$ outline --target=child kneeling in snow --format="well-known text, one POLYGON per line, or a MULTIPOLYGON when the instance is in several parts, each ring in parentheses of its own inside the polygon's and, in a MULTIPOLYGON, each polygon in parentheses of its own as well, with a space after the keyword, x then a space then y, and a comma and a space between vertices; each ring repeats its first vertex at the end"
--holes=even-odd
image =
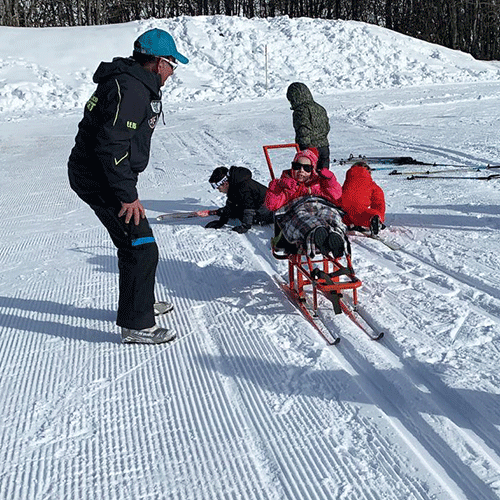
POLYGON ((318 157, 317 150, 312 148, 300 151, 296 154, 292 163, 292 168, 283 172, 281 178, 272 180, 266 193, 265 204, 269 210, 275 212, 275 218, 282 233, 287 242, 298 246, 299 251, 305 251, 309 256, 314 256, 317 250, 324 255, 332 254, 334 258, 341 257, 345 250, 345 226, 342 221, 342 217, 338 207, 342 190, 333 173, 327 169, 322 169, 320 175, 316 171, 318 157))
POLYGON ((345 181, 342 188, 342 196, 340 202, 341 207, 345 212, 343 220, 347 227, 353 229, 370 230, 372 234, 376 235, 380 230, 386 228, 383 223, 385 216, 385 199, 383 191, 373 180, 371 174, 371 169, 367 163, 362 161, 358 161, 347 171, 345 181))
POLYGON ((204 228, 218 229, 227 224, 230 218, 240 219, 241 225, 233 227, 233 231, 244 234, 255 224, 263 225, 272 223, 274 217, 264 205, 264 200, 266 192, 266 187, 253 179, 251 171, 244 167, 232 166, 229 168, 221 166, 217 168, 213 171, 209 181, 214 189, 227 195, 227 200, 225 206, 217 210, 217 215, 221 218, 208 223, 204 228))

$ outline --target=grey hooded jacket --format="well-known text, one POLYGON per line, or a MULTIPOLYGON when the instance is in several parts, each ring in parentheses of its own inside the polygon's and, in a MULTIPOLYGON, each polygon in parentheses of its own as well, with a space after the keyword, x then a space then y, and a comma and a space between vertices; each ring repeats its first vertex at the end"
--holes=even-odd
POLYGON ((319 148, 329 146, 328 135, 330 128, 328 115, 324 107, 315 102, 309 89, 305 84, 298 82, 294 82, 288 87, 287 96, 293 111, 293 126, 295 130, 295 141, 299 146, 301 150, 311 147, 319 148))

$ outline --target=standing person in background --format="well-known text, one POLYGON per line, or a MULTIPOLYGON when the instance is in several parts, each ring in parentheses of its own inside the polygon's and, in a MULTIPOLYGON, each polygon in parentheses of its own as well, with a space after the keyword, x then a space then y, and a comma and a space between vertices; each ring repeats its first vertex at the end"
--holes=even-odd
POLYGON ((156 326, 155 316, 173 310, 173 305, 163 302, 155 303, 154 290, 156 269, 158 261, 158 248, 137 191, 138 174, 145 170, 149 160, 151 138, 156 124, 162 112, 161 88, 177 67, 177 61, 186 64, 189 60, 177 51, 175 43, 170 34, 160 29, 152 29, 144 33, 135 41, 132 58, 116 58, 111 62, 102 62, 93 76, 97 89, 87 103, 68 163, 68 173, 71 187, 83 201, 89 205, 107 230, 118 251, 119 285, 119 300, 116 324, 121 328, 122 342, 155 344, 165 342, 175 338, 175 333, 170 330, 156 326))
POLYGON ((345 224, 353 229, 359 228, 363 231, 370 230, 372 234, 377 235, 381 229, 385 228, 383 222, 385 218, 385 198, 383 190, 373 181, 371 174, 371 169, 367 163, 363 161, 357 161, 346 173, 346 177, 342 188, 341 207, 345 211, 345 215, 343 219, 345 224))
POLYGON ((287 98, 291 104, 293 125, 295 132, 295 141, 301 150, 315 147, 318 151, 319 155, 317 170, 319 172, 324 168, 329 169, 330 159, 330 152, 328 136, 330 129, 329 119, 326 111, 324 107, 315 102, 309 89, 305 84, 298 82, 294 82, 288 87, 287 94, 287 98))

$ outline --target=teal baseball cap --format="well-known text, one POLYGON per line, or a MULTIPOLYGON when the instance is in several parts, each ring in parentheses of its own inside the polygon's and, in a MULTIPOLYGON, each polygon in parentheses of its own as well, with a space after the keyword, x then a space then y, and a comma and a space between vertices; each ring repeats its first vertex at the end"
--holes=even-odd
POLYGON ((134 43, 134 51, 140 53, 158 57, 164 57, 171 56, 181 63, 186 64, 190 61, 187 58, 178 52, 173 38, 167 31, 155 28, 142 33, 134 43))

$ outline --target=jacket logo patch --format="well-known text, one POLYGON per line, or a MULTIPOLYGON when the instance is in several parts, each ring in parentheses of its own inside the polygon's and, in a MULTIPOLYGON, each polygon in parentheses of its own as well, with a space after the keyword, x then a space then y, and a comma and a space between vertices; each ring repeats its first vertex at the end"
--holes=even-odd
POLYGON ((161 112, 162 108, 162 104, 160 100, 154 100, 156 101, 151 101, 151 107, 153 111, 155 114, 159 114, 161 112))
POLYGON ((134 130, 137 129, 137 125, 136 123, 131 121, 127 121, 126 125, 128 126, 126 127, 134 130))
POLYGON ((154 129, 158 120, 158 116, 153 116, 148 122, 151 129, 154 129))
POLYGON ((97 95, 93 94, 88 101, 86 105, 88 111, 92 111, 93 109, 96 105, 98 101, 97 95))

